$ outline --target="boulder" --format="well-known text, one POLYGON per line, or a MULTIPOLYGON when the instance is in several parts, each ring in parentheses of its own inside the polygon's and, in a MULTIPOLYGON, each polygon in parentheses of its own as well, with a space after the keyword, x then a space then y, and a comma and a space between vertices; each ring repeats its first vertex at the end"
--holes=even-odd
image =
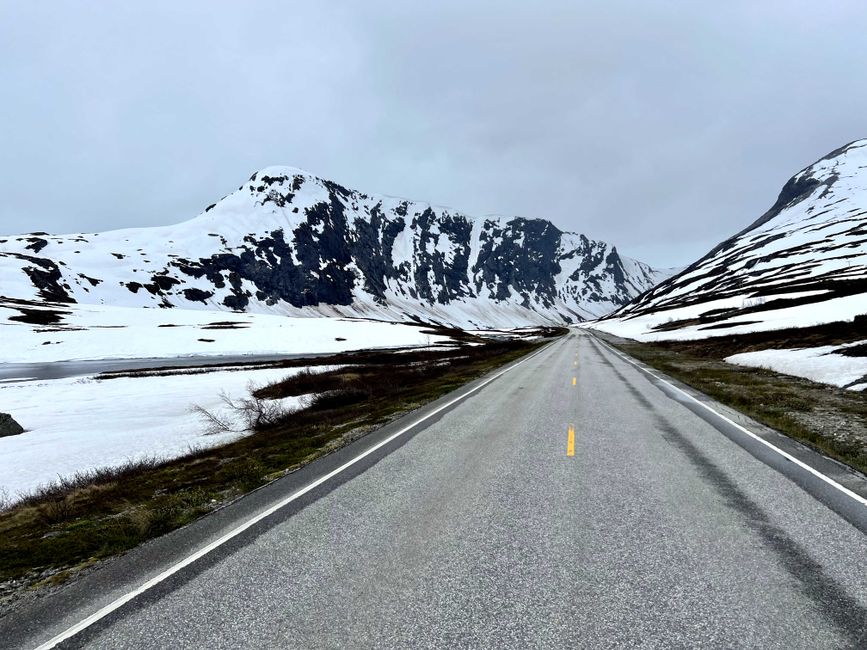
POLYGON ((16 435, 23 433, 25 429, 14 420, 10 414, 0 413, 0 437, 16 435))

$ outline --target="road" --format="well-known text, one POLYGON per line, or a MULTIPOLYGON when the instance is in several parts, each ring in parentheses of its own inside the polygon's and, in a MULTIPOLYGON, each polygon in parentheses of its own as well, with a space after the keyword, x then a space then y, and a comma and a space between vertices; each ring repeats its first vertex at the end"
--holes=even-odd
POLYGON ((726 647, 801 648, 867 647, 867 534, 668 394, 648 375, 585 334, 573 332, 310 492, 302 502, 282 509, 73 636, 62 647, 127 648, 363 648, 472 648, 726 647))

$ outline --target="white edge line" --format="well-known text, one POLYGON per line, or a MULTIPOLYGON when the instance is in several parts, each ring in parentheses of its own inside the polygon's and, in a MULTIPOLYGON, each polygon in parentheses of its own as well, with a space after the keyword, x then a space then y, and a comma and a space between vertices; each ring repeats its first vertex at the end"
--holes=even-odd
POLYGON ((867 506, 867 499, 861 496, 830 478, 787 452, 781 449, 732 420, 660 376, 636 363, 604 341, 591 334, 591 336, 623 360, 687 397, 694 402, 744 433, 782 456, 862 505, 867 506))
POLYGON ((503 375, 533 358, 549 347, 546 346, 496 374, 468 391, 444 404, 376 444, 332 471, 324 475, 258 514, 142 584, 51 639, 38 646, 35 650, 48 650, 73 637, 142 594, 213 551, 258 523, 355 464, 432 417, 483 388, 503 375))

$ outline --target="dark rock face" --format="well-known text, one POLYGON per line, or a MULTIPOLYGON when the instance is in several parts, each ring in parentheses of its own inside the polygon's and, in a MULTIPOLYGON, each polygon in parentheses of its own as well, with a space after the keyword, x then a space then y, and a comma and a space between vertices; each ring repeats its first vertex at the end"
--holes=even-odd
POLYGON ((818 186, 824 185, 827 191, 838 179, 836 175, 830 175, 827 179, 820 180, 807 174, 800 174, 788 180, 782 189, 777 200, 771 208, 747 228, 736 236, 737 237, 766 223, 777 216, 785 209, 791 207, 810 196, 818 186))
MULTIPOLYGON (((486 221, 476 262, 470 269, 472 222, 462 215, 437 216, 429 207, 409 222, 402 216, 390 219, 378 207, 371 210, 371 220, 356 219, 350 224, 346 219, 342 203, 334 199, 305 209, 306 220, 292 231, 291 246, 281 229, 262 237, 247 236, 242 246, 204 258, 173 260, 170 265, 187 276, 207 279, 218 289, 228 288, 232 293, 221 301, 228 308, 244 310, 252 297, 271 305, 284 301, 295 307, 352 304, 359 285, 381 303, 387 302, 386 284, 403 286, 405 295, 432 304, 448 304, 456 299, 473 297, 487 285, 496 300, 506 301, 516 292, 526 308, 535 300, 549 307, 558 299, 555 277, 561 270, 558 251, 563 233, 547 221, 515 218, 503 226, 494 221, 486 221), (412 259, 396 261, 394 255, 395 238, 408 229, 413 233, 412 259), (245 282, 255 287, 255 293, 242 288, 245 282)), ((152 278, 162 296, 169 287, 164 274, 152 278)), ((203 295, 196 290, 188 299, 197 300, 203 295)), ((601 258, 585 265, 599 265, 601 258)))
POLYGON ((386 281, 391 280, 408 281, 409 271, 407 265, 395 266, 392 252, 396 237, 403 231, 407 223, 401 216, 390 222, 382 212, 380 203, 371 210, 369 221, 359 218, 354 219, 355 238, 351 245, 352 256, 356 261, 364 279, 363 288, 381 304, 386 303, 386 281))
POLYGON ((38 237, 33 237, 28 239, 29 243, 26 247, 27 249, 31 250, 35 253, 39 253, 48 243, 46 240, 38 237))
POLYGON ((10 414, 4 413, 0 413, 0 437, 4 437, 18 435, 24 432, 24 428, 14 420, 10 414))
POLYGON ((489 221, 485 224, 487 232, 482 233, 482 246, 478 260, 473 269, 478 275, 476 281, 477 291, 485 284, 493 287, 497 300, 505 300, 510 294, 510 289, 515 289, 522 298, 522 305, 529 306, 530 295, 537 296, 544 305, 551 306, 557 295, 553 278, 561 272, 557 251, 563 233, 547 221, 514 218, 503 229, 489 221))
POLYGON ((184 295, 186 299, 192 302, 199 302, 206 303, 207 299, 213 296, 213 292, 205 291, 193 288, 184 290, 184 295))
POLYGON ((465 217, 454 215, 444 215, 438 218, 430 207, 412 219, 410 229, 419 234, 414 240, 413 256, 415 264, 413 276, 416 295, 422 300, 433 303, 448 304, 451 300, 468 295, 467 278, 471 225, 465 217), (441 245, 438 238, 445 235, 446 241, 441 245), (446 256, 448 250, 453 254, 450 262, 446 256))
POLYGON ((22 266, 22 270, 30 279, 33 285, 38 291, 41 298, 48 302, 74 303, 76 301, 69 295, 70 285, 64 281, 64 277, 58 265, 50 259, 46 258, 13 253, 7 253, 10 257, 15 257, 27 263, 22 266))

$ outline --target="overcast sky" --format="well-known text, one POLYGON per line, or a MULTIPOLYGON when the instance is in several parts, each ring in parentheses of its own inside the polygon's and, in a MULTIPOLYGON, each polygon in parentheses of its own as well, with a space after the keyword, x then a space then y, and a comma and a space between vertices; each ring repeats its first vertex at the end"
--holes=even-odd
POLYGON ((614 243, 624 253, 660 266, 685 265, 762 214, 789 176, 836 147, 867 135, 867 2, 736 1, 462 2, 247 2, 29 2, 0 0, 0 232, 74 232, 171 223, 191 218, 264 165, 295 165, 355 189, 447 204, 470 214, 500 214, 548 218, 560 227, 614 243))

